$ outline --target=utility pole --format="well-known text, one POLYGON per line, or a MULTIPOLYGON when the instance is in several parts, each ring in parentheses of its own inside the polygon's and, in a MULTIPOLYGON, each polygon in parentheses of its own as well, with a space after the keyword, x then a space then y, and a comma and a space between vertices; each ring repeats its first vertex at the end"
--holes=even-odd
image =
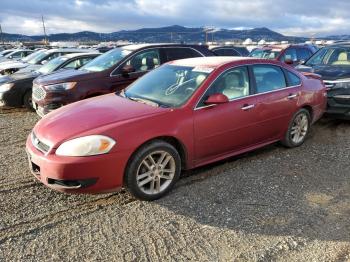
POLYGON ((45 27, 44 18, 42 14, 42 22, 44 35, 45 39, 44 37, 45 45, 47 44, 47 40, 46 29, 45 27))
POLYGON ((2 44, 4 44, 3 34, 1 24, 0 25, 0 39, 2 44))

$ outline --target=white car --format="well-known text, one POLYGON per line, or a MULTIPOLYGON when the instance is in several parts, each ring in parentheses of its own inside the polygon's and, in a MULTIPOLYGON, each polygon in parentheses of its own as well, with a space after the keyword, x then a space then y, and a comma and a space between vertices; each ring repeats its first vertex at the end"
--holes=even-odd
POLYGON ((87 52, 87 49, 73 49, 66 48, 62 49, 56 49, 44 50, 40 50, 32 54, 27 57, 17 61, 11 61, 0 63, 0 75, 7 75, 12 74, 20 70, 24 70, 29 72, 34 71, 39 68, 44 64, 53 59, 62 55, 73 53, 87 52))

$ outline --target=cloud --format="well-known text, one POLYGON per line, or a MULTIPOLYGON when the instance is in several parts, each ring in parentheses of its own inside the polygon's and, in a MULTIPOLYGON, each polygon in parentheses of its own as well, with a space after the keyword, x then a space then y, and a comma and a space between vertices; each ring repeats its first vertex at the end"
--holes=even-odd
POLYGON ((127 1, 119 0, 62 0, 58 1, 40 0, 25 1, 21 0, 1 0, 0 22, 5 32, 26 34, 30 35, 42 33, 41 15, 44 15, 48 33, 73 32, 81 31, 112 32, 125 29, 131 29, 164 26, 176 24, 188 26, 210 26, 228 28, 239 28, 266 27, 288 35, 301 35, 305 36, 338 34, 349 33, 350 19, 347 14, 350 7, 350 0, 316 0, 312 1, 298 0, 291 1, 283 0, 252 0, 248 1, 242 0, 219 0, 215 1, 209 0, 196 1, 192 0, 179 0, 175 1, 163 0, 131 0, 127 1))

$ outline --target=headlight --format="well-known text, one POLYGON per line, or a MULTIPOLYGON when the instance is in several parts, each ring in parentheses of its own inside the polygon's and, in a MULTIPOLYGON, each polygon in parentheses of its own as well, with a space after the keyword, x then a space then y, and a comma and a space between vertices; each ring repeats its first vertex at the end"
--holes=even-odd
POLYGON ((5 92, 10 90, 14 85, 14 83, 8 83, 0 85, 0 92, 5 92))
POLYGON ((100 135, 90 135, 92 136, 87 136, 74 139, 67 141, 61 144, 56 151, 56 155, 67 156, 90 156, 104 154, 108 153, 116 143, 114 140, 108 137, 100 135))
POLYGON ((350 79, 340 79, 342 80, 328 81, 326 80, 324 81, 326 86, 332 88, 332 89, 335 88, 350 88, 350 79))
POLYGON ((71 89, 76 85, 76 82, 65 82, 67 83, 62 83, 50 85, 44 86, 45 89, 51 91, 63 91, 71 89))

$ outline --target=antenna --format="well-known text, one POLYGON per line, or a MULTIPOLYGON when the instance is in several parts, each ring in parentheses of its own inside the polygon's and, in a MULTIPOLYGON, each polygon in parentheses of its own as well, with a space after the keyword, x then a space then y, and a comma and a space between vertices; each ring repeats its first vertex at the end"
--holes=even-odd
POLYGON ((0 25, 0 39, 2 44, 4 44, 3 34, 1 24, 0 25))
POLYGON ((46 46, 47 42, 47 38, 45 24, 43 14, 42 17, 42 22, 44 35, 45 39, 44 37, 45 44, 46 46))

